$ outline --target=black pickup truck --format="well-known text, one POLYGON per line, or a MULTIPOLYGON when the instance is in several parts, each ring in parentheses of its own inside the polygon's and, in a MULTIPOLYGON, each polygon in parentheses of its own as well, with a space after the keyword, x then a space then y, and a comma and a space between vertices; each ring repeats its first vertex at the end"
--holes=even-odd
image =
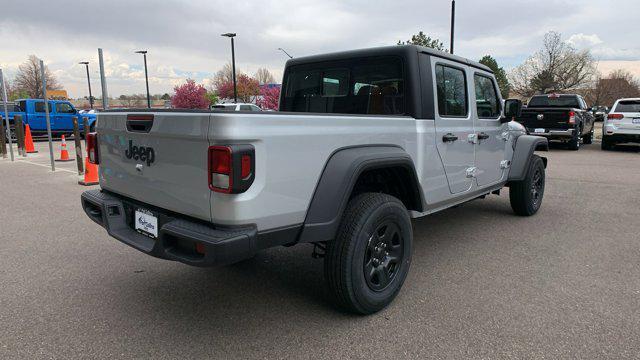
POLYGON ((594 126, 595 118, 582 96, 573 94, 550 94, 533 96, 530 100, 527 107, 523 110, 521 116, 515 119, 520 123, 526 127, 528 133, 540 136, 544 136, 550 140, 560 140, 568 144, 569 149, 574 150, 578 150, 582 141, 585 144, 591 144, 594 136, 594 126))

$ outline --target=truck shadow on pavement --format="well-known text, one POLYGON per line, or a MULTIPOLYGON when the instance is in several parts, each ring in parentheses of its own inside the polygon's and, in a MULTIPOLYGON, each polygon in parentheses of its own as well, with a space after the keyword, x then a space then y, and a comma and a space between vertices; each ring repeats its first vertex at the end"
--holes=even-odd
MULTIPOLYGON (((311 257, 313 247, 309 243, 289 248, 276 248, 259 253, 256 257, 230 266, 215 268, 195 268, 173 263, 170 267, 162 266, 136 274, 120 273, 113 285, 119 288, 116 301, 126 317, 143 322, 152 321, 160 317, 166 325, 186 327, 202 321, 208 327, 215 326, 220 331, 234 332, 261 327, 277 327, 282 318, 295 318, 302 322, 321 319, 342 319, 349 321, 369 318, 346 314, 335 308, 331 303, 324 281, 322 260, 311 257)), ((491 232, 483 223, 483 219, 514 219, 507 198, 503 196, 490 200, 480 200, 413 221, 414 227, 414 245, 411 270, 400 294, 388 309, 374 316, 383 316, 396 307, 415 306, 416 300, 410 296, 411 289, 429 287, 429 269, 437 268, 439 259, 443 252, 454 255, 461 245, 479 240, 466 235, 468 231, 491 232), (470 221, 464 226, 458 226, 462 217, 470 221)))

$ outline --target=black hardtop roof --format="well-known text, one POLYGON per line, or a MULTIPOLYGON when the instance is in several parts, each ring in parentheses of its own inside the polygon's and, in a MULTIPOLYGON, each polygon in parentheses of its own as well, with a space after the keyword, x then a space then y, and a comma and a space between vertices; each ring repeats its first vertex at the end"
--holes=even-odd
POLYGON ((405 56, 414 53, 422 53, 467 65, 492 73, 494 72, 488 67, 480 63, 455 55, 450 54, 445 52, 421 46, 413 45, 396 45, 394 46, 388 46, 353 50, 315 55, 294 58, 287 61, 286 66, 287 66, 334 60, 338 60, 361 57, 397 55, 405 56))

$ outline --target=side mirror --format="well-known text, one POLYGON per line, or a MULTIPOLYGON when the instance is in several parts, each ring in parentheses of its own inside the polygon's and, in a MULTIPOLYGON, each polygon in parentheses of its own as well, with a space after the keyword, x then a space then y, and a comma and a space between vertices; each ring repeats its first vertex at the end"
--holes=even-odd
POLYGON ((507 99, 505 103, 504 117, 501 118, 501 123, 506 123, 516 118, 521 116, 523 104, 521 100, 515 99, 507 99))

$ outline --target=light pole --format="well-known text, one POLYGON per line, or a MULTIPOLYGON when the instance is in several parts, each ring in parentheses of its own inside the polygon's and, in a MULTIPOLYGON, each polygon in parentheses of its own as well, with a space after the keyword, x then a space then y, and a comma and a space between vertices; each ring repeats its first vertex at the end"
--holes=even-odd
POLYGON ((145 50, 142 50, 134 52, 136 53, 143 54, 144 59, 145 77, 146 82, 147 102, 148 108, 151 108, 150 98, 149 87, 148 79, 147 60, 147 56, 146 58, 147 51, 145 50))
POLYGON ((282 51, 285 54, 291 59, 293 59, 293 58, 287 51, 282 48, 278 48, 278 50, 282 51))
POLYGON ((451 23, 450 42, 450 53, 453 54, 454 52, 454 39, 455 19, 455 0, 452 0, 451 15, 451 23))
POLYGON ((234 91, 234 103, 237 103, 237 87, 236 74, 235 57, 234 42, 234 38, 236 35, 236 33, 226 33, 220 35, 224 37, 229 37, 231 40, 232 62, 232 72, 234 91))
POLYGON ((90 63, 87 61, 83 61, 85 62, 81 62, 78 64, 85 65, 86 69, 87 79, 88 84, 89 96, 90 108, 93 109, 93 98, 91 88, 90 78, 88 64, 90 63))

